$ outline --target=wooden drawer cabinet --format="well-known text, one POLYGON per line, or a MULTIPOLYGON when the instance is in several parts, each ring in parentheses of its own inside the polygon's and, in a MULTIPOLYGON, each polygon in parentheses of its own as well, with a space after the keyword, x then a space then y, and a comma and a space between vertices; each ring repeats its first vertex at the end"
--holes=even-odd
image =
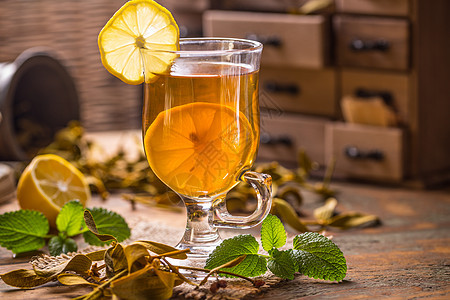
POLYGON ((337 176, 341 176, 357 178, 363 178, 384 181, 400 181, 403 177, 403 168, 404 160, 403 147, 404 141, 402 129, 396 128, 384 128, 341 123, 336 123, 327 125, 326 132, 326 146, 327 152, 325 155, 326 159, 335 158, 336 160, 335 172, 337 176))
POLYGON ((409 24, 407 20, 402 19, 371 17, 337 16, 334 19, 337 58, 337 62, 340 66, 347 67, 365 67, 377 69, 383 69, 405 71, 409 69, 409 40, 409 24))
POLYGON ((409 100, 410 98, 410 92, 409 75, 405 74, 379 71, 364 70, 346 69, 341 71, 341 93, 343 97, 350 95, 362 97, 379 96, 383 98, 388 104, 392 106, 398 115, 400 123, 405 124, 407 123, 411 116, 410 108, 411 104, 409 100))
POLYGON ((262 111, 261 116, 261 141, 258 154, 258 158, 269 161, 274 160, 293 164, 297 163, 298 151, 300 148, 304 149, 311 159, 323 165, 325 161, 324 150, 325 152, 325 125, 329 122, 327 119, 301 116, 283 113, 275 115, 262 111))
POLYGON ((303 69, 268 67, 264 66, 261 68, 260 81, 260 89, 262 93, 260 101, 262 107, 271 108, 273 105, 283 111, 293 112, 323 116, 333 117, 337 115, 336 88, 336 78, 334 69, 311 70, 303 69))
POLYGON ((335 0, 336 10, 343 13, 352 13, 373 15, 396 16, 408 16, 410 9, 410 0, 335 0))
MULTIPOLYGON (((323 11, 322 15, 301 15, 281 14, 293 2, 278 1, 280 8, 271 8, 271 12, 206 11, 203 17, 203 29, 206 36, 221 36, 258 39, 264 43, 260 77, 260 102, 262 110, 268 108, 277 113, 262 118, 262 141, 258 158, 291 162, 296 161, 299 148, 304 148, 312 158, 322 164, 332 157, 336 157, 336 174, 343 177, 395 182, 411 182, 420 186, 431 186, 450 181, 450 83, 450 17, 450 0, 334 0, 334 10, 323 11), (398 127, 381 127, 395 126, 395 122, 378 122, 379 127, 343 123, 344 115, 340 110, 342 98, 350 95, 361 97, 374 95, 383 97, 394 108, 400 122, 398 127)), ((377 116, 392 116, 388 113, 376 113, 371 106, 364 108, 364 99, 346 99, 347 103, 356 103, 357 109, 352 110, 359 118, 352 119, 368 123, 377 116)), ((224 9, 263 10, 263 2, 273 4, 275 0, 263 1, 252 0, 250 5, 244 1, 231 0, 237 5, 224 9)), ((345 117, 349 115, 345 105, 345 117)))
POLYGON ((264 47, 262 58, 263 64, 267 66, 288 67, 320 68, 326 65, 328 60, 328 41, 329 41, 326 18, 320 15, 312 16, 302 16, 271 13, 241 12, 231 11, 207 11, 204 15, 204 34, 207 36, 224 37, 245 38, 263 41, 264 47))

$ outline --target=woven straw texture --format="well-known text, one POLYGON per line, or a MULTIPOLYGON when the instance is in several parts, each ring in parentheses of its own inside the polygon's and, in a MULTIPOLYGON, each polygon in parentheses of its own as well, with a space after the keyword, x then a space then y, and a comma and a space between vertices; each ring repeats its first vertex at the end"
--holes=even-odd
POLYGON ((57 0, 0 0, 0 62, 12 62, 21 53, 25 50, 34 47, 47 47, 53 52, 67 69, 73 78, 79 94, 82 124, 90 131, 117 130, 140 127, 141 87, 128 85, 108 73, 101 63, 97 42, 98 33, 110 17, 124 4, 127 0, 57 0))

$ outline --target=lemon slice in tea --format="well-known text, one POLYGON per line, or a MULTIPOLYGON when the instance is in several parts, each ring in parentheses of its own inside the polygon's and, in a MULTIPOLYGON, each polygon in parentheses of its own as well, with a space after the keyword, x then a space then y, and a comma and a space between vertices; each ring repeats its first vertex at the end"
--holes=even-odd
POLYGON ((147 158, 152 169, 158 177, 176 192, 190 197, 211 196, 219 194, 227 191, 237 183, 237 179, 242 169, 249 166, 254 158, 257 144, 250 123, 244 114, 228 106, 214 103, 196 102, 179 106, 160 112, 145 133, 144 142, 147 158))
POLYGON ((179 47, 179 29, 174 19, 171 14, 166 8, 151 0, 133 0, 124 4, 113 16, 102 29, 99 35, 98 40, 102 63, 108 71, 128 84, 139 84, 144 82, 144 70, 145 72, 145 81, 150 82, 159 74, 168 72, 172 62, 175 58, 177 54, 163 51, 176 51, 179 47))
POLYGON ((91 197, 91 195, 88 184, 83 174, 74 166, 64 159, 56 155, 50 154, 36 156, 23 172, 19 180, 17 190, 17 198, 22 209, 36 210, 42 212, 47 218, 51 226, 55 227, 56 218, 62 206, 67 202, 73 200, 77 200, 85 206, 91 197))

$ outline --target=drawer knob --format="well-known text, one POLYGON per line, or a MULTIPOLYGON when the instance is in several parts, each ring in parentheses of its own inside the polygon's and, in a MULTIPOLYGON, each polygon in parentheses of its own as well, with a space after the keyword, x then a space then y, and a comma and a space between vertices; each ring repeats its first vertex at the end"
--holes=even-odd
POLYGON ((298 95, 300 92, 300 88, 298 85, 294 84, 281 84, 274 81, 268 81, 264 83, 264 89, 269 92, 274 93, 284 93, 292 95, 298 95))
POLYGON ((251 33, 246 35, 246 38, 252 40, 257 41, 261 43, 265 46, 272 46, 278 48, 282 46, 282 41, 279 37, 274 35, 270 36, 259 35, 257 34, 251 33))
POLYGON ((288 136, 283 136, 275 137, 266 132, 262 132, 261 134, 260 141, 261 144, 270 145, 277 145, 277 144, 286 146, 290 147, 294 144, 293 143, 292 139, 288 136))
POLYGON ((348 158, 353 159, 365 159, 369 160, 382 161, 384 158, 384 153, 381 151, 377 149, 365 151, 363 151, 359 149, 355 146, 347 146, 344 151, 345 154, 348 158))
POLYGON ((353 39, 350 44, 349 46, 351 50, 356 51, 387 51, 390 47, 390 46, 389 42, 383 39, 372 41, 366 41, 359 39, 353 39))

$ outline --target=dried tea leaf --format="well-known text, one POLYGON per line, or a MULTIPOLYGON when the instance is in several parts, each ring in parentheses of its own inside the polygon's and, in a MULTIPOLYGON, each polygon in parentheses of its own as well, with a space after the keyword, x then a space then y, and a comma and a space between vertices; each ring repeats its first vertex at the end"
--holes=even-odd
MULTIPOLYGON (((151 241, 138 241, 133 243, 134 244, 139 244, 143 245, 147 249, 157 254, 161 255, 169 252, 178 251, 179 249, 173 247, 168 245, 151 241)), ((180 259, 187 259, 187 257, 186 253, 180 253, 175 255, 171 256, 171 258, 180 259)))
POLYGON ((132 267, 135 262, 145 257, 150 255, 147 249, 144 245, 138 243, 134 243, 124 247, 123 250, 127 261, 128 267, 128 272, 131 273, 132 271, 132 267))
POLYGON ((295 204, 300 205, 302 204, 303 200, 303 198, 299 187, 297 186, 289 185, 285 185, 281 187, 280 187, 276 195, 277 195, 278 198, 281 198, 289 202, 295 202, 295 204))
POLYGON ((104 242, 112 240, 117 242, 117 240, 114 236, 107 234, 101 234, 99 233, 93 217, 90 211, 86 209, 84 212, 84 218, 87 228, 99 239, 104 242))
POLYGON ((107 250, 106 250, 104 258, 105 263, 106 267, 106 274, 108 278, 112 278, 115 275, 124 270, 127 270, 128 266, 126 257, 124 252, 123 247, 121 244, 117 244, 107 250))
POLYGON ((91 292, 90 293, 71 299, 74 300, 102 300, 107 299, 104 294, 105 292, 106 291, 96 288, 91 292))
POLYGON ((110 211, 104 208, 100 207, 93 207, 95 208, 89 209, 89 211, 95 223, 96 232, 101 236, 103 240, 108 240, 105 242, 98 238, 93 232, 89 231, 84 231, 83 236, 86 242, 92 245, 96 245, 101 246, 109 243, 110 242, 121 242, 130 237, 131 231, 128 225, 123 217, 114 211, 110 211))
POLYGON ((24 289, 31 288, 44 284, 53 280, 53 278, 45 277, 40 276, 36 274, 34 270, 19 269, 0 275, 0 278, 7 284, 11 286, 20 288, 24 289))
POLYGON ((103 250, 99 250, 95 251, 85 254, 91 261, 100 261, 104 259, 105 253, 108 250, 106 249, 101 249, 103 250))
POLYGON ((299 169, 299 171, 297 171, 301 174, 301 178, 302 178, 308 175, 312 170, 316 169, 316 165, 310 158, 306 153, 305 149, 300 149, 298 153, 298 159, 297 157, 299 169))
POLYGON ((5 274, 0 275, 1 279, 8 285, 20 288, 30 288, 38 286, 54 280, 57 276, 63 272, 67 271, 71 271, 75 272, 79 274, 85 274, 90 268, 92 262, 85 255, 79 254, 70 259, 70 260, 57 266, 53 268, 47 269, 39 269, 35 267, 33 270, 29 270, 21 269, 12 271, 5 274))
POLYGON ((173 288, 174 284, 174 280, 173 273, 172 273, 155 268, 155 273, 159 278, 164 285, 168 288, 173 288))
POLYGON ((91 268, 92 262, 86 255, 82 254, 77 254, 67 261, 55 267, 47 269, 40 269, 34 266, 34 271, 38 276, 51 278, 53 279, 59 274, 66 271, 71 271, 83 275, 91 268))
POLYGON ((149 265, 147 267, 122 277, 111 282, 111 288, 113 293, 122 299, 139 300, 149 299, 151 294, 151 299, 156 300, 162 300, 169 299, 172 295, 176 274, 167 272, 170 283, 168 287, 160 278, 161 277, 155 275, 153 267, 149 265))
POLYGON ((328 198, 323 206, 319 207, 314 210, 314 215, 316 219, 320 220, 325 221, 331 218, 334 214, 335 209, 338 203, 336 199, 334 198, 328 198))
POLYGON ((293 228, 301 232, 305 232, 309 231, 307 227, 301 222, 293 207, 287 202, 285 200, 278 198, 273 198, 273 208, 283 221, 293 228))
POLYGON ((347 229, 360 226, 367 226, 375 224, 379 222, 379 218, 377 216, 356 212, 348 212, 336 216, 332 218, 328 221, 326 225, 343 229, 347 229))
POLYGON ((272 183, 275 183, 279 185, 283 184, 285 182, 294 180, 296 176, 294 172, 282 166, 277 162, 270 162, 272 163, 265 164, 261 164, 255 167, 255 171, 258 172, 267 174, 271 176, 272 178, 272 183))
POLYGON ((58 275, 57 278, 60 283, 66 285, 89 285, 97 288, 98 284, 87 281, 87 280, 80 276, 75 274, 64 273, 58 275))

